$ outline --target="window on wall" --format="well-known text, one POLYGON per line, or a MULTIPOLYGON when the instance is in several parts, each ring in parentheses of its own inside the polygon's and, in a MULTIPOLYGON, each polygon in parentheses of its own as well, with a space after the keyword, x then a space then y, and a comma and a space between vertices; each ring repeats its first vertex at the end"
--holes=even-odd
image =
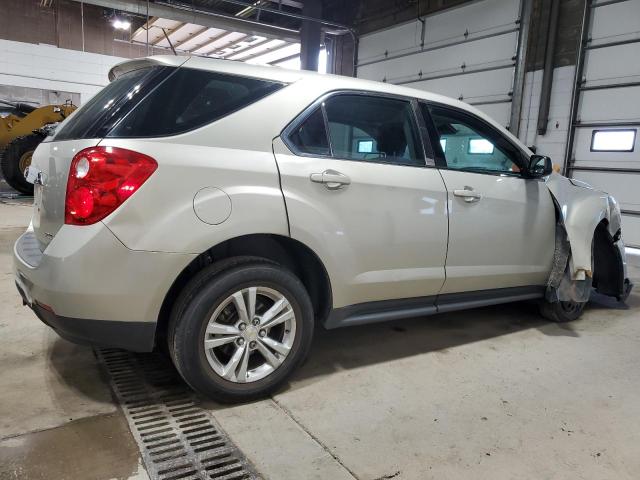
POLYGON ((359 140, 358 143, 358 153, 373 153, 374 149, 374 141, 372 140, 359 140))
POLYGON ((495 150, 494 145, 488 140, 484 138, 470 138, 468 142, 467 154, 486 155, 493 155, 495 150))
POLYGON ((483 121, 462 111, 451 108, 435 106, 428 106, 423 103, 422 107, 425 115, 430 115, 438 134, 440 145, 447 164, 447 168, 482 173, 492 173, 519 174, 520 168, 518 164, 521 158, 519 151, 503 136, 483 121))
POLYGON ((594 152, 633 152, 635 144, 637 129, 625 129, 623 130, 594 130, 592 134, 591 151, 594 152))
POLYGON ((424 166, 425 162, 411 103, 403 100, 383 97, 363 95, 340 94, 329 98, 324 104, 327 117, 329 134, 334 157, 354 160, 405 165, 424 166))

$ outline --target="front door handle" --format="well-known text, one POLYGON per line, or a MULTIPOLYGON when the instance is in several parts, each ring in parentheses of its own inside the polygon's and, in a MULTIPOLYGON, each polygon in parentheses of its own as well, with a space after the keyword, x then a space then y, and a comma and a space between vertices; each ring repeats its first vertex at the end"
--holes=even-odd
POLYGON ((454 195, 463 198, 465 202, 469 203, 478 202, 482 197, 482 195, 474 191, 472 187, 466 186, 462 189, 454 190, 454 195))
POLYGON ((310 176, 310 180, 315 183, 321 183, 325 185, 327 189, 332 190, 336 190, 348 185, 352 182, 349 177, 337 171, 328 169, 321 173, 312 173, 310 176))

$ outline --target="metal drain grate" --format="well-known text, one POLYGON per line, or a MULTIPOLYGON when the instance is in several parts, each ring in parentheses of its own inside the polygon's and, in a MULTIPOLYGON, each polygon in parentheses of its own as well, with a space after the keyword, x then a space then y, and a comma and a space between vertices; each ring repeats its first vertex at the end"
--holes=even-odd
POLYGON ((169 360, 159 354, 138 354, 112 349, 96 349, 96 355, 109 373, 112 387, 123 409, 131 431, 139 446, 146 469, 151 480, 245 480, 258 478, 250 464, 222 431, 208 411, 198 406, 197 396, 182 380, 169 360))

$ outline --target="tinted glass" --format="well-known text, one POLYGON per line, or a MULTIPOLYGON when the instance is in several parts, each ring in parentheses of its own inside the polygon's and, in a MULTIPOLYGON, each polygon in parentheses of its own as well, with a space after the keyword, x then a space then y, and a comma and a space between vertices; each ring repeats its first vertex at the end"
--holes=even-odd
POLYGON ((109 137, 152 137, 179 134, 205 125, 247 106, 252 103, 281 88, 284 84, 273 82, 200 70, 181 68, 163 82, 149 95, 109 133, 109 137))
POLYGON ((289 135, 289 141, 299 153, 305 153, 315 155, 330 155, 330 151, 326 129, 323 114, 321 108, 319 107, 289 135))
POLYGON ((117 121, 121 119, 134 105, 160 81, 174 70, 168 67, 149 67, 128 72, 122 75, 108 85, 93 97, 72 116, 56 134, 55 140, 63 140, 89 138, 99 138, 104 137, 117 121))
POLYGON ((325 105, 333 154, 335 157, 365 161, 421 166, 425 165, 424 159, 411 105, 408 101, 380 97, 360 95, 336 95, 326 101, 325 105))
MULTIPOLYGON (((517 150, 510 142, 481 120, 457 110, 432 106, 428 108, 439 137, 439 143, 447 163, 447 167, 452 169, 482 172, 516 173, 520 172, 520 168, 516 163, 520 156, 517 150)), ((423 104, 422 108, 427 109, 423 104)))

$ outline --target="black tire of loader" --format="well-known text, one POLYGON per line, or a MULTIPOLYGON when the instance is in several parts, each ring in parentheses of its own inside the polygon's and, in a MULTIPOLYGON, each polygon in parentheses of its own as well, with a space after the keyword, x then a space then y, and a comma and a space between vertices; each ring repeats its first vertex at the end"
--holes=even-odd
POLYGON ((29 135, 16 138, 8 144, 3 153, 0 163, 2 174, 5 179, 10 186, 19 192, 26 195, 33 195, 34 188, 33 184, 28 183, 24 177, 24 173, 20 167, 20 160, 25 153, 33 152, 44 138, 40 134, 34 134, 29 135))

